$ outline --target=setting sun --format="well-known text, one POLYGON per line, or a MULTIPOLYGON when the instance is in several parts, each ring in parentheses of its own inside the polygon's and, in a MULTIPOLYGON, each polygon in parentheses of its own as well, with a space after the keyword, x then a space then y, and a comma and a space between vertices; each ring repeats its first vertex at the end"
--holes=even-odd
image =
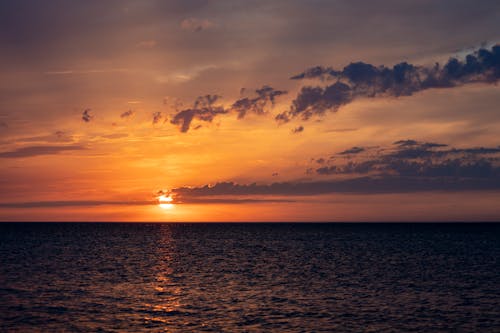
POLYGON ((166 195, 164 194, 157 197, 159 207, 163 209, 169 209, 173 208, 173 199, 171 195, 166 195))

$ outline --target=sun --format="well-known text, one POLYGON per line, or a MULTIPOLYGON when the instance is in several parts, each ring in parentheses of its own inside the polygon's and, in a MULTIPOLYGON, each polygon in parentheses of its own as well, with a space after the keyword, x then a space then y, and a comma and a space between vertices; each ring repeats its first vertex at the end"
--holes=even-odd
POLYGON ((173 201, 173 197, 169 194, 162 194, 157 197, 159 207, 163 209, 172 209, 174 206, 173 201))

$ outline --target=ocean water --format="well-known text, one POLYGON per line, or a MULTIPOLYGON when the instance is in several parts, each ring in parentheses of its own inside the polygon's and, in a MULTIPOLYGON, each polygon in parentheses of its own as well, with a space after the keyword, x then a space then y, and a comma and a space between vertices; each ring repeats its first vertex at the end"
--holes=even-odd
POLYGON ((500 332, 500 224, 94 224, 47 223, 19 224, 1 223, 0 228, 0 332, 334 332, 500 332))

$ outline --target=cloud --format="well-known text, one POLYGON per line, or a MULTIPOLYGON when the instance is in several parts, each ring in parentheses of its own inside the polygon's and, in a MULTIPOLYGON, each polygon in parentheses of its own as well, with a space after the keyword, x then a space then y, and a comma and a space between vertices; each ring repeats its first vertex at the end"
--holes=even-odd
POLYGON ((237 114, 238 119, 243 119, 248 113, 252 113, 260 115, 267 114, 269 105, 271 107, 274 105, 276 98, 286 93, 286 91, 278 90, 266 85, 259 89, 255 89, 255 97, 244 97, 237 100, 228 108, 218 103, 222 96, 215 95, 207 95, 198 97, 191 108, 184 109, 176 113, 171 121, 172 124, 179 126, 181 132, 186 132, 189 130, 193 120, 197 120, 207 122, 211 122, 217 116, 222 114, 235 113, 237 114))
POLYGON ((364 174, 379 175, 390 175, 400 177, 419 177, 423 178, 446 177, 458 179, 469 178, 500 179, 500 147, 452 148, 445 144, 426 142, 420 142, 413 140, 402 140, 394 142, 392 146, 384 147, 374 155, 365 153, 366 149, 358 147, 354 147, 337 154, 349 156, 347 163, 331 162, 326 166, 316 169, 317 175, 359 175, 364 174))
POLYGON ((24 147, 9 151, 4 152, 0 152, 0 158, 16 158, 31 157, 43 155, 50 155, 57 154, 61 152, 69 151, 84 150, 85 147, 78 145, 69 145, 67 146, 32 146, 24 147))
POLYGON ((181 21, 180 25, 181 29, 192 32, 199 32, 204 30, 208 30, 213 28, 217 25, 215 23, 207 19, 187 18, 181 21))
POLYGON ((57 131, 51 134, 37 136, 27 137, 23 137, 5 141, 0 141, 0 144, 22 143, 39 142, 50 143, 59 142, 57 143, 66 142, 73 142, 75 137, 63 131, 57 131))
POLYGON ((293 129, 292 128, 292 133, 295 134, 299 133, 304 131, 304 127, 302 125, 297 127, 293 129))
POLYGON ((353 147, 336 154, 344 163, 323 158, 312 159, 312 163, 322 165, 318 168, 308 168, 307 174, 311 175, 315 174, 319 177, 330 176, 326 179, 306 182, 294 181, 277 182, 269 184, 237 184, 233 182, 224 182, 196 187, 180 187, 171 191, 176 197, 185 198, 234 195, 282 195, 287 196, 314 195, 332 193, 394 193, 432 191, 500 190, 500 147, 453 148, 444 144, 411 140, 400 140, 386 147, 353 147))
POLYGON ((201 121, 210 122, 213 120, 216 115, 228 113, 228 110, 224 109, 224 107, 216 104, 221 97, 217 95, 205 95, 197 98, 192 108, 186 109, 179 112, 173 116, 171 123, 179 126, 181 132, 186 132, 188 131, 193 120, 196 119, 201 121))
POLYGON ((447 178, 421 178, 409 177, 403 178, 391 176, 384 176, 382 177, 361 177, 344 180, 328 180, 309 182, 278 182, 270 184, 238 184, 231 182, 225 182, 217 183, 213 186, 207 185, 200 187, 184 187, 172 189, 172 192, 181 200, 191 200, 198 197, 224 196, 267 195, 298 196, 318 195, 336 193, 361 193, 368 194, 391 193, 407 193, 425 191, 457 191, 480 190, 500 190, 500 179, 489 180, 487 179, 461 179, 459 180, 447 178))
POLYGON ((82 114, 82 120, 85 122, 90 122, 94 117, 91 113, 91 109, 85 109, 82 114))
POLYGON ((123 112, 120 116, 120 118, 128 118, 132 116, 133 114, 134 116, 134 112, 133 110, 129 110, 125 112, 123 112))
POLYGON ((128 137, 128 134, 124 133, 115 133, 113 134, 101 135, 102 138, 109 139, 118 139, 128 137))
POLYGON ((155 40, 143 40, 145 41, 141 41, 135 45, 139 48, 150 49, 155 47, 157 45, 157 41, 155 40))
POLYGON ((116 73, 121 73, 130 71, 126 68, 112 68, 106 69, 102 68, 104 69, 71 69, 61 70, 47 71, 43 73, 46 75, 78 75, 95 74, 116 73))
MULTIPOLYGON (((254 91, 257 96, 252 98, 246 97, 238 100, 231 105, 230 110, 238 113, 238 119, 243 119, 248 112, 252 112, 256 114, 262 114, 266 113, 266 109, 265 109, 268 104, 274 105, 276 97, 283 95, 288 91, 278 90, 266 85, 261 88, 254 91)), ((246 90, 242 89, 242 93, 246 90)))
POLYGON ((160 112, 154 112, 153 114, 153 118, 152 123, 153 125, 159 123, 159 122, 162 118, 162 113, 160 112))
POLYGON ((409 96, 417 92, 428 89, 457 87, 466 84, 479 82, 492 84, 497 82, 500 78, 500 45, 496 44, 490 49, 481 49, 466 55, 464 60, 450 58, 447 63, 442 66, 437 63, 432 67, 417 66, 404 62, 397 64, 392 67, 381 66, 377 67, 363 62, 352 63, 340 70, 335 70, 330 67, 316 66, 292 77, 295 80, 306 79, 335 80, 336 82, 325 87, 303 86, 289 109, 275 117, 278 122, 286 122, 295 117, 300 117, 305 120, 315 115, 322 115, 327 111, 336 111, 342 106, 350 103, 358 98, 394 97, 409 96))
POLYGON ((338 153, 339 155, 356 154, 360 153, 366 150, 362 147, 353 147, 351 148, 346 150, 339 153, 338 153))
MULTIPOLYGON (((120 201, 79 200, 72 200, 68 201, 38 201, 22 202, 0 203, 0 208, 16 208, 20 209, 37 208, 47 208, 70 207, 84 207, 107 206, 154 206, 158 205, 158 200, 152 200, 120 201)), ((280 199, 261 199, 245 198, 241 199, 235 198, 193 198, 183 198, 175 201, 175 204, 236 204, 267 203, 290 202, 294 202, 294 200, 280 199)))
POLYGON ((75 200, 71 201, 43 201, 21 202, 4 203, 0 203, 0 207, 7 208, 45 208, 68 207, 94 206, 111 205, 117 205, 121 206, 128 205, 156 205, 158 201, 108 201, 86 200, 75 200))

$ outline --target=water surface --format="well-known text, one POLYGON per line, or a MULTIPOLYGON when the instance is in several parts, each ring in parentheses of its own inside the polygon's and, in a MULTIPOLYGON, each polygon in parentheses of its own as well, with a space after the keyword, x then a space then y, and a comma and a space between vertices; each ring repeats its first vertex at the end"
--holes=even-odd
POLYGON ((123 332, 187 331, 240 332, 252 331, 299 332, 363 331, 372 332, 403 331, 430 332, 500 332, 500 225, 496 224, 143 224, 49 223, 15 224, 2 223, 0 229, 0 331, 5 332, 123 332))

